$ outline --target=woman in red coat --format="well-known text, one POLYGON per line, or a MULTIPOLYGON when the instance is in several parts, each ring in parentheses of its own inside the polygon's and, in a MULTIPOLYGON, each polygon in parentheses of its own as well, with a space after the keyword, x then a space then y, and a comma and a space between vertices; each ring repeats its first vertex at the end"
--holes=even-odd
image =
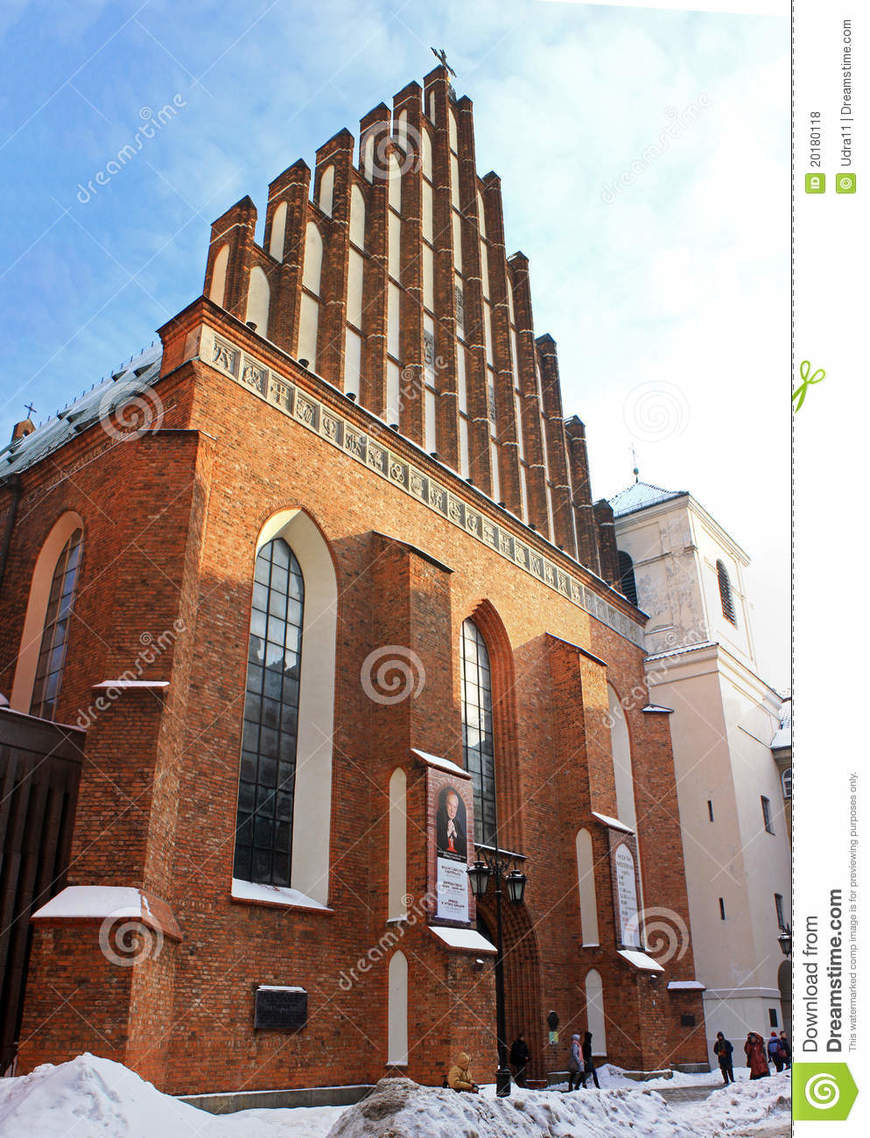
POLYGON ((770 1073, 768 1062, 765 1053, 765 1046, 763 1038, 757 1033, 749 1031, 744 1047, 748 1065, 750 1069, 750 1079, 769 1077, 770 1073))

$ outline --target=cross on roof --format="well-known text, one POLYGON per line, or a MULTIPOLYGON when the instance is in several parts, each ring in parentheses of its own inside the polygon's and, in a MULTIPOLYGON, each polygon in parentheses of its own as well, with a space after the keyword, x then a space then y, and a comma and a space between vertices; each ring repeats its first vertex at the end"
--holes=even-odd
POLYGON ((443 49, 437 49, 431 46, 431 50, 435 56, 446 70, 455 78, 456 74, 452 67, 448 64, 447 60, 446 51, 443 49))
POLYGON ((28 413, 28 417, 32 416, 35 411, 35 409, 32 404, 27 404, 25 408, 28 413))

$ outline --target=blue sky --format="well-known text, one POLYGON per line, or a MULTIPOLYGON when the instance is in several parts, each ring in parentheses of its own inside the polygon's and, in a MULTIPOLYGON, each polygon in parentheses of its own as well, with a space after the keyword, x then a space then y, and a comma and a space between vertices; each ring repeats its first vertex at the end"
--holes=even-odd
POLYGON ((789 386, 788 28, 787 19, 520 0, 449 0, 438 5, 254 0, 251 4, 132 2, 27 3, 8 0, 0 11, 4 72, 0 81, 0 319, 4 349, 1 439, 32 401, 41 420, 153 339, 155 329, 201 293, 210 222, 246 193, 264 214, 267 183, 300 156, 313 165, 314 150, 344 125, 356 133, 361 116, 433 66, 429 45, 444 46, 457 73, 456 90, 474 100, 479 170, 502 176, 508 252, 521 249, 530 257, 537 332, 549 331, 558 342, 566 414, 578 412, 587 424, 595 495, 610 495, 630 481, 634 444, 643 478, 669 488, 690 489, 754 558, 749 582, 760 662, 773 683, 788 684, 789 386), (82 191, 166 104, 176 112, 96 194, 82 191))

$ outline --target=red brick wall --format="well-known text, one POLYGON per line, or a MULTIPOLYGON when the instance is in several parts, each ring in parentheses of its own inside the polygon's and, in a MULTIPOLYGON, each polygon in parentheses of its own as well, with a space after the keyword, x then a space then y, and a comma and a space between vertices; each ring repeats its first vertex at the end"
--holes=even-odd
MULTIPOLYGON (((171 904, 184 938, 133 970, 106 966, 91 929, 37 930, 27 1004, 22 1066, 88 1049, 118 1055, 173 1092, 376 1080, 386 1069, 386 950, 346 992, 338 982, 385 934, 388 778, 398 764, 408 772, 408 891, 418 897, 426 890, 424 786, 409 749, 416 746, 462 763, 458 640, 461 621, 475 614, 493 658, 500 811, 505 844, 527 855, 526 909, 508 922, 509 1032, 524 1028, 540 1068, 565 1061, 546 1052, 544 1016, 553 1007, 566 1033, 585 1026, 583 982, 589 966, 602 972, 610 1058, 635 1068, 706 1055, 700 997, 667 995, 667 978, 692 978, 691 947, 655 987, 616 957, 605 830, 589 817, 591 808, 614 814, 603 667, 573 645, 606 663, 606 675, 620 695, 643 683, 642 651, 576 606, 218 373, 196 361, 184 365, 159 384, 169 429, 107 451, 61 482, 47 462, 25 474, 25 509, 15 531, 2 621, 7 678, 20 634, 30 570, 45 534, 63 508, 76 508, 86 521, 85 554, 59 718, 71 718, 92 699, 91 685, 125 670, 142 647, 140 635, 182 622, 182 633, 145 673, 172 682, 165 694, 125 693, 89 730, 70 884, 142 884, 171 904), (320 526, 334 558, 339 592, 329 914, 230 901, 245 659, 256 538, 272 512, 302 505, 320 526), (359 680, 367 653, 389 643, 413 649, 426 671, 420 696, 389 706, 371 702, 359 680), (259 983, 302 984, 309 992, 309 1025, 296 1036, 252 1031, 253 988, 259 983), (574 838, 581 824, 593 832, 602 948, 581 949, 574 838), (678 1027, 687 1003, 699 1016, 696 1037, 678 1027)), ((485 1071, 496 1062, 491 964, 476 972, 473 956, 446 953, 419 921, 400 938, 410 971, 411 1077, 438 1083, 454 1051, 465 1045, 485 1071)), ((667 720, 641 712, 640 701, 626 709, 631 737, 645 903, 688 916, 667 720)), ((95 442, 96 427, 68 449, 86 452, 95 442)), ((182 354, 170 341, 167 360, 182 354)))

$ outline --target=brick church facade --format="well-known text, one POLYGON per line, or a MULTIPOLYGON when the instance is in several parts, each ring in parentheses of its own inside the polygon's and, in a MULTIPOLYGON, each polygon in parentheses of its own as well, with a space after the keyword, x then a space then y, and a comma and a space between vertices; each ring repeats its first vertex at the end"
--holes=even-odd
POLYGON ((0 457, 3 556, 0 688, 18 725, 44 720, 75 726, 83 758, 67 869, 34 900, 29 963, 18 1038, 19 1072, 87 1050, 123 1061, 170 1093, 370 1083, 391 1072, 438 1085, 455 1051, 468 1050, 481 1079, 496 1069, 491 893, 458 920, 440 919, 433 895, 434 791, 445 780, 468 789, 468 863, 498 842, 528 878, 523 904, 504 906, 508 1041, 524 1029, 537 1075, 565 1066, 571 1032, 593 1029, 596 1052, 637 1071, 707 1061, 701 987, 695 979, 668 712, 651 704, 644 679, 643 616, 620 592, 612 511, 591 500, 583 423, 563 414, 554 339, 534 333, 528 259, 506 255, 499 177, 476 173, 472 109, 439 67, 361 120, 359 145, 345 129, 318 150, 314 173, 300 160, 270 184, 263 246, 255 242, 256 208, 246 197, 213 224, 203 294, 160 329, 160 344, 39 429, 25 422, 0 457), (293 991, 306 1008, 294 1030, 271 1030, 255 1019, 264 992, 293 991), (657 953, 653 927, 664 920, 675 937, 657 953), (548 1012, 557 1012, 559 1043, 548 1038, 548 1012))

